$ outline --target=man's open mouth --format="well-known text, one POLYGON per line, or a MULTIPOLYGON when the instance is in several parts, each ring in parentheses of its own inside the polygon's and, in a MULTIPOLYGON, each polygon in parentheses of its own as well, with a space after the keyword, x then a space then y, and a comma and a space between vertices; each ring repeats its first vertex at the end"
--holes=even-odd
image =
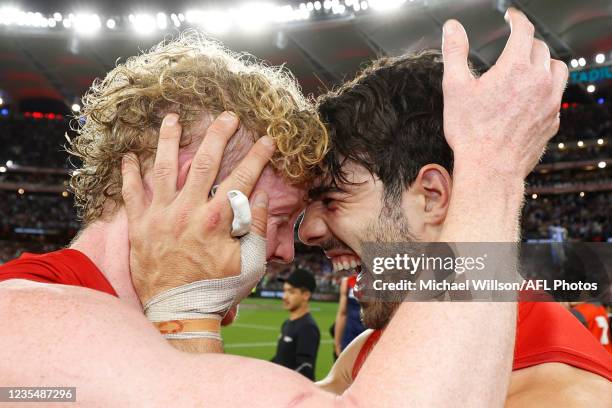
POLYGON ((357 274, 357 280, 355 285, 353 289, 353 292, 356 298, 359 298, 362 290, 365 284, 361 266, 362 264, 360 258, 352 254, 344 254, 340 255, 331 257, 331 261, 333 266, 334 272, 347 271, 351 275, 357 274))

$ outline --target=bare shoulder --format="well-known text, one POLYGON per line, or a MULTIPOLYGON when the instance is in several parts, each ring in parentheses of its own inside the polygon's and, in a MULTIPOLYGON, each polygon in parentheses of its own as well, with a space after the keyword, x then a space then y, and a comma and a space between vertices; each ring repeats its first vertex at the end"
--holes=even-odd
POLYGON ((45 284, 23 280, 11 280, 0 283, 0 319, 3 325, 3 334, 0 338, 0 361, 5 362, 0 369, 0 382, 5 386, 48 386, 77 387, 77 400, 93 405, 116 405, 120 403, 131 403, 131 395, 123 393, 108 393, 103 389, 116 389, 121 383, 135 391, 145 392, 145 385, 156 380, 146 372, 152 372, 155 360, 150 357, 150 352, 164 355, 169 347, 144 317, 112 296, 84 288, 65 285, 45 284), (138 339, 138 342, 128 342, 129 338, 138 339), (142 370, 141 377, 134 375, 142 370), (92 383, 99 385, 92 388, 92 383))
POLYGON ((561 363, 546 363, 513 372, 507 401, 506 408, 540 407, 571 408, 585 407, 594 408, 606 408, 612 406, 612 382, 596 374, 561 363))

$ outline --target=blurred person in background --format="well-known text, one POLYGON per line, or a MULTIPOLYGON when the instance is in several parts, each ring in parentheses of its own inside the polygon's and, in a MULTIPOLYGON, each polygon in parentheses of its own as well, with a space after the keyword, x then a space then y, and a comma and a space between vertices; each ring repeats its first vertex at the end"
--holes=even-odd
POLYGON ((289 318, 282 324, 278 342, 276 354, 271 361, 293 370, 314 381, 316 359, 320 343, 320 331, 316 322, 310 313, 309 301, 316 289, 316 282, 313 274, 306 269, 298 268, 285 279, 279 278, 283 285, 283 306, 290 314, 289 318))
POLYGON ((570 312, 587 328, 606 350, 612 354, 611 334, 607 309, 602 303, 596 302, 569 302, 570 312))
MULTIPOLYGON (((354 287, 356 283, 357 275, 352 273, 350 276, 342 278, 340 286, 339 304, 334 326, 334 353, 337 358, 350 342, 366 329, 361 321, 360 314, 360 305, 354 294, 354 287)), ((355 268, 357 265, 355 260, 349 260, 346 265, 355 268), (348 263, 353 262, 354 264, 348 263)), ((334 269, 338 268, 336 263, 334 269)))

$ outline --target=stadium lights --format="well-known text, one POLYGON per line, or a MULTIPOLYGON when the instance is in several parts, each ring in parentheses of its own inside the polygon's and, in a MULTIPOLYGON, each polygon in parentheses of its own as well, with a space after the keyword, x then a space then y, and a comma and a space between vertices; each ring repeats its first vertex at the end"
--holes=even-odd
POLYGON ((597 166, 599 167, 597 168, 604 169, 606 167, 607 163, 604 161, 600 161, 597 166))
POLYGON ((584 146, 584 142, 580 140, 580 141, 577 142, 577 146, 582 148, 584 146))
POLYGON ((579 194, 579 195, 581 198, 585 196, 585 192, 583 191, 582 190, 579 194))
POLYGON ((64 198, 68 197, 69 193, 67 191, 63 191, 61 194, 64 198))
POLYGON ((406 2, 406 0, 369 0, 369 6, 373 9, 381 11, 387 11, 396 9, 406 2))
POLYGON ((165 30, 167 27, 167 18, 166 14, 159 12, 161 13, 157 13, 156 16, 157 28, 161 30, 165 30))
POLYGON ((595 60, 596 63, 601 64, 605 61, 605 55, 602 53, 600 53, 596 55, 595 60))
POLYGON ((7 168, 11 168, 14 164, 15 163, 11 160, 7 160, 9 161, 6 161, 6 166, 7 168))
POLYGON ((595 85, 591 84, 589 85, 588 85, 586 89, 587 91, 587 92, 591 93, 595 92, 596 88, 595 85))
POLYGON ((5 173, 7 170, 8 169, 4 166, 0 166, 0 173, 5 173))
POLYGON ((535 193, 533 194, 532 195, 532 199, 535 199, 533 200, 537 199, 538 195, 535 193))
POLYGON ((75 112, 80 112, 81 108, 81 106, 79 104, 75 103, 71 106, 72 111, 75 112))
POLYGON ((4 102, 2 98, 0 96, 0 105, 3 105, 4 102))
POLYGON ((175 27, 180 27, 181 23, 177 15, 173 13, 171 15, 171 19, 175 27))
POLYGON ((73 22, 75 31, 80 34, 87 35, 91 35, 97 31, 101 28, 101 22, 99 16, 96 14, 83 13, 75 15, 73 22))
POLYGON ((579 65, 578 60, 576 59, 572 59, 570 62, 571 67, 573 68, 577 68, 579 65))
POLYGON ((25 190, 22 188, 20 188, 17 190, 18 194, 22 195, 25 194, 25 190))
POLYGON ((563 150, 565 148, 565 144, 562 142, 558 144, 558 148, 559 150, 563 150))
POLYGON ((586 65, 586 61, 585 58, 582 57, 578 59, 578 62, 579 66, 584 67, 586 65))
POLYGON ((200 18, 200 24, 205 31, 214 34, 223 34, 229 31, 233 24, 230 14, 220 11, 210 11, 212 12, 203 13, 200 18))
POLYGON ((156 28, 156 20, 152 15, 148 14, 138 14, 133 16, 132 24, 135 31, 140 34, 149 34, 153 32, 156 28))
MULTIPOLYGON (((278 12, 274 5, 263 3, 248 3, 238 8, 233 10, 232 14, 237 26, 243 30, 250 33, 261 31, 273 19, 285 17, 285 9, 278 12)), ((300 6, 299 10, 307 11, 305 4, 303 2, 300 6)))
POLYGON ((600 138, 600 139, 597 140, 597 144, 599 145, 603 145, 604 144, 604 140, 600 138))
POLYGON ((26 12, 14 7, 5 6, 0 8, 0 25, 9 25, 43 28, 73 29, 80 34, 92 34, 100 29, 110 30, 131 28, 140 33, 145 34, 158 30, 165 31, 173 25, 177 28, 182 26, 186 20, 193 24, 202 25, 211 32, 225 32, 234 25, 248 32, 261 30, 271 23, 281 24, 308 20, 312 14, 344 15, 348 12, 357 13, 372 7, 381 10, 392 10, 407 2, 406 0, 318 0, 300 3, 298 7, 294 4, 280 4, 256 2, 249 2, 240 6, 215 11, 206 9, 194 18, 193 13, 172 13, 168 15, 162 12, 149 14, 123 16, 100 16, 96 14, 82 13, 77 14, 71 13, 66 15, 58 12, 46 15, 39 12, 26 12), (223 20, 215 18, 224 15, 223 20))

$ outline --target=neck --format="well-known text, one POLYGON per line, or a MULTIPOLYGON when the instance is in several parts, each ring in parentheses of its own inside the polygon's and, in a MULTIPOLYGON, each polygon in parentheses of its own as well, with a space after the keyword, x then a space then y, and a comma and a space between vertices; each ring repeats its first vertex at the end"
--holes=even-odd
POLYGON ((122 208, 108 221, 96 221, 84 229, 71 244, 70 248, 82 252, 97 266, 113 287, 122 301, 142 312, 142 307, 131 282, 129 263, 129 246, 127 220, 125 212, 122 208))
POLYGON ((309 313, 309 304, 306 302, 301 305, 301 306, 294 310, 290 312, 290 320, 294 320, 298 319, 302 317, 306 314, 309 313))

